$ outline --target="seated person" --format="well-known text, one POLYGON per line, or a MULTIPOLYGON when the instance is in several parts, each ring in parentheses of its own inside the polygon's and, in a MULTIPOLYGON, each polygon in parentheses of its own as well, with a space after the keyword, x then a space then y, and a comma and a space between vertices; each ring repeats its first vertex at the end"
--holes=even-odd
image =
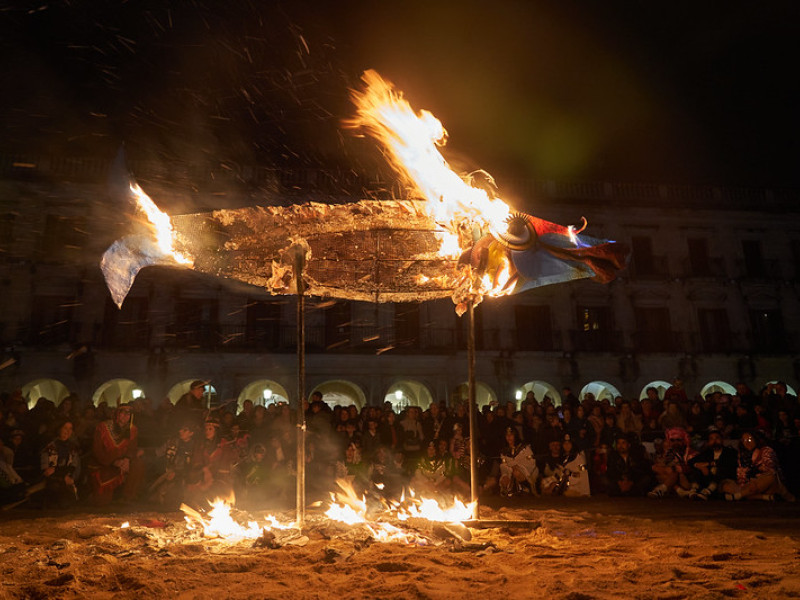
POLYGON ((659 498, 674 492, 680 496, 688 496, 691 491, 691 483, 688 478, 691 467, 688 462, 698 453, 691 448, 688 433, 681 427, 673 427, 666 430, 666 448, 663 456, 657 458, 652 467, 653 473, 659 483, 648 493, 648 497, 659 498))
POLYGON ((87 468, 92 502, 101 505, 112 502, 116 490, 120 489, 123 500, 130 501, 136 498, 145 471, 141 458, 143 451, 138 448, 138 429, 131 421, 132 408, 128 405, 122 405, 115 410, 111 419, 100 422, 95 429, 92 450, 87 468))
POLYGON ((78 496, 76 484, 80 475, 80 460, 78 444, 72 439, 73 429, 72 421, 64 421, 58 429, 57 437, 45 446, 41 454, 42 474, 44 478, 45 487, 42 493, 43 502, 46 507, 52 506, 61 508, 70 506, 76 503, 78 496))
POLYGON ((631 452, 631 445, 627 435, 618 430, 614 449, 609 451, 607 472, 608 480, 608 495, 613 496, 643 496, 651 485, 650 466, 641 455, 631 452))
POLYGON ((590 496, 590 491, 589 475, 588 473, 586 457, 584 451, 577 448, 572 438, 572 434, 566 434, 562 443, 562 448, 564 455, 564 467, 568 477, 564 491, 564 496, 590 496))
POLYGON ((795 501, 795 496, 785 487, 775 451, 764 443, 760 436, 755 432, 746 432, 741 435, 741 443, 738 457, 737 478, 736 482, 729 482, 722 487, 727 500, 754 499, 773 501, 777 495, 789 502, 795 501))
POLYGON ((736 481, 738 457, 736 450, 723 444, 722 433, 714 426, 708 428, 706 435, 706 446, 701 452, 688 462, 692 468, 689 475, 693 490, 690 494, 690 498, 696 500, 706 500, 716 494, 721 494, 724 487, 728 487, 736 481))

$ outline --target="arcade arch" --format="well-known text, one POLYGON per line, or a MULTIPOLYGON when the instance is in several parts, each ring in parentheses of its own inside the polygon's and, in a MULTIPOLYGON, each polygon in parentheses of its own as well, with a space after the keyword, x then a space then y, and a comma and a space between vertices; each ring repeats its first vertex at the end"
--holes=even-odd
POLYGON ((359 386, 351 382, 344 380, 331 380, 316 386, 312 392, 319 391, 322 395, 322 399, 328 406, 332 408, 337 405, 344 406, 354 405, 360 410, 366 403, 366 396, 359 386))
POLYGON ((658 393, 658 397, 661 401, 663 399, 666 391, 672 385, 668 382, 663 380, 654 380, 643 387, 640 392, 639 396, 639 400, 644 400, 647 396, 647 388, 652 387, 656 389, 658 393))
POLYGON ((602 381, 594 381, 582 387, 579 398, 582 400, 588 392, 593 395, 596 401, 601 401, 608 400, 613 406, 615 403, 615 399, 621 395, 618 389, 610 383, 602 381))
POLYGON ((520 401, 525 399, 528 393, 532 391, 537 401, 541 403, 547 395, 550 397, 554 406, 560 406, 562 402, 561 394, 553 385, 545 381, 539 380, 534 380, 523 385, 518 391, 516 395, 517 403, 517 407, 519 407, 520 401))
MULTIPOLYGON (((167 396, 174 406, 181 397, 190 390, 191 383, 197 379, 187 379, 172 386, 168 392, 167 396)), ((212 385, 208 384, 204 386, 203 399, 204 397, 204 404, 206 408, 210 407, 216 404, 217 400, 217 391, 212 385)))
MULTIPOLYGON (((480 408, 487 405, 497 405, 497 397, 494 391, 487 385, 481 382, 476 382, 476 406, 480 408)), ((456 387, 452 396, 453 404, 460 402, 466 404, 469 398, 468 394, 469 390, 467 381, 456 387)))
POLYGON ((126 404, 144 395, 144 391, 135 381, 121 378, 107 381, 97 388, 92 397, 92 403, 96 406, 104 402, 110 407, 115 407, 121 404, 126 404))
POLYGON ((411 380, 402 380, 393 384, 387 391, 383 401, 392 403, 392 408, 397 412, 409 406, 417 406, 427 410, 433 400, 433 397, 427 386, 417 381, 411 380))
POLYGON ((22 395, 27 401, 29 408, 33 408, 41 397, 52 401, 57 407, 62 400, 70 394, 69 390, 64 384, 57 380, 42 378, 30 382, 22 387, 22 395))
POLYGON ((261 379, 252 382, 246 386, 238 396, 238 409, 241 410, 243 402, 248 399, 252 401, 255 406, 268 406, 272 404, 285 403, 289 403, 289 395, 286 389, 280 384, 273 380, 265 379, 261 379))
POLYGON ((732 395, 736 394, 736 390, 734 386, 724 381, 712 381, 703 386, 700 392, 701 397, 705 398, 708 395, 716 392, 720 392, 724 394, 730 394, 732 395))

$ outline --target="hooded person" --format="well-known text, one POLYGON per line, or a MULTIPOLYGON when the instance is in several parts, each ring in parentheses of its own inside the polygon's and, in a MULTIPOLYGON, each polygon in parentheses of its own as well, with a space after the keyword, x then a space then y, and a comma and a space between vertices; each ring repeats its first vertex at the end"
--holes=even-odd
POLYGON ((666 445, 664 454, 653 463, 652 470, 658 483, 647 495, 652 498, 660 498, 673 492, 681 496, 688 496, 692 489, 688 476, 691 469, 689 461, 698 453, 691 448, 689 435, 683 427, 671 427, 666 430, 666 445))
POLYGON ((130 405, 121 405, 116 408, 111 419, 99 423, 95 430, 92 448, 87 469, 92 500, 100 506, 112 502, 116 489, 121 488, 122 498, 127 501, 131 501, 137 496, 144 473, 144 467, 141 457, 143 453, 138 447, 138 429, 132 422, 132 410, 130 405))
POLYGON ((564 454, 564 466, 567 477, 563 494, 566 496, 589 496, 591 493, 586 457, 584 451, 577 446, 572 434, 566 434, 562 443, 562 447, 564 454))
POLYGON ((530 445, 521 440, 518 429, 512 426, 508 426, 505 431, 504 439, 505 443, 500 452, 500 473, 499 484, 501 493, 508 496, 521 492, 527 487, 531 493, 536 494, 536 485, 539 475, 538 468, 530 445))
POLYGON ((712 426, 707 429, 706 436, 706 444, 703 450, 689 461, 690 468, 689 477, 692 484, 692 491, 689 496, 692 500, 707 500, 716 494, 721 493, 726 484, 736 480, 736 473, 738 456, 736 450, 723 444, 723 433, 716 427, 712 426))

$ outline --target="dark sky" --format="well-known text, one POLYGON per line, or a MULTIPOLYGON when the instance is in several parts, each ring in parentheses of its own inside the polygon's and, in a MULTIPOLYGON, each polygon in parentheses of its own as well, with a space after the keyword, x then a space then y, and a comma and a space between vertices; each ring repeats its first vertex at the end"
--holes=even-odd
POLYGON ((414 107, 431 109, 450 131, 449 158, 466 168, 484 168, 499 176, 568 179, 716 183, 797 187, 799 85, 795 58, 800 55, 800 9, 796 2, 555 2, 398 1, 270 2, 266 0, 72 1, 13 2, 0 12, 3 135, 0 150, 39 153, 111 155, 123 140, 134 156, 202 165, 232 162, 263 164, 329 164, 366 169, 378 153, 368 142, 356 140, 339 125, 352 112, 346 93, 364 69, 375 68, 404 91, 414 107))

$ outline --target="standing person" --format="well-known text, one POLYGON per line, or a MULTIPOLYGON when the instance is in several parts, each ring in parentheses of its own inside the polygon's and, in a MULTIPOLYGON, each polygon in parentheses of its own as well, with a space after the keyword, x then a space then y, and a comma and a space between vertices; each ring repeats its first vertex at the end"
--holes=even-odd
POLYGON ((164 446, 163 451, 157 453, 163 456, 160 476, 150 487, 150 492, 162 506, 177 508, 184 498, 184 491, 187 484, 195 481, 200 478, 200 465, 201 461, 199 444, 195 437, 196 429, 194 422, 190 420, 180 426, 176 436, 169 439, 164 446))
POLYGON ((692 492, 689 497, 694 500, 706 500, 716 493, 721 493, 726 484, 735 482, 737 474, 738 458, 737 452, 733 448, 724 446, 721 432, 716 427, 710 427, 707 432, 705 448, 697 455, 689 461, 692 470, 689 477, 692 482, 692 492))
POLYGON ((123 500, 130 501, 136 498, 143 476, 144 470, 141 458, 143 451, 138 448, 138 429, 131 421, 131 406, 122 404, 115 410, 111 419, 99 423, 95 430, 92 451, 87 469, 88 473, 92 500, 99 505, 111 503, 116 489, 121 488, 123 500))
POLYGON ((52 506, 59 508, 71 506, 78 500, 77 482, 81 473, 80 464, 79 447, 73 439, 73 423, 68 420, 61 424, 57 431, 56 438, 47 444, 41 452, 41 464, 45 485, 43 493, 43 502, 46 507, 52 506))
POLYGON ((399 426, 402 437, 401 442, 401 448, 406 457, 406 459, 415 462, 420 456, 424 439, 424 431, 421 423, 419 420, 419 408, 414 406, 409 406, 406 410, 406 417, 400 421, 399 426))

